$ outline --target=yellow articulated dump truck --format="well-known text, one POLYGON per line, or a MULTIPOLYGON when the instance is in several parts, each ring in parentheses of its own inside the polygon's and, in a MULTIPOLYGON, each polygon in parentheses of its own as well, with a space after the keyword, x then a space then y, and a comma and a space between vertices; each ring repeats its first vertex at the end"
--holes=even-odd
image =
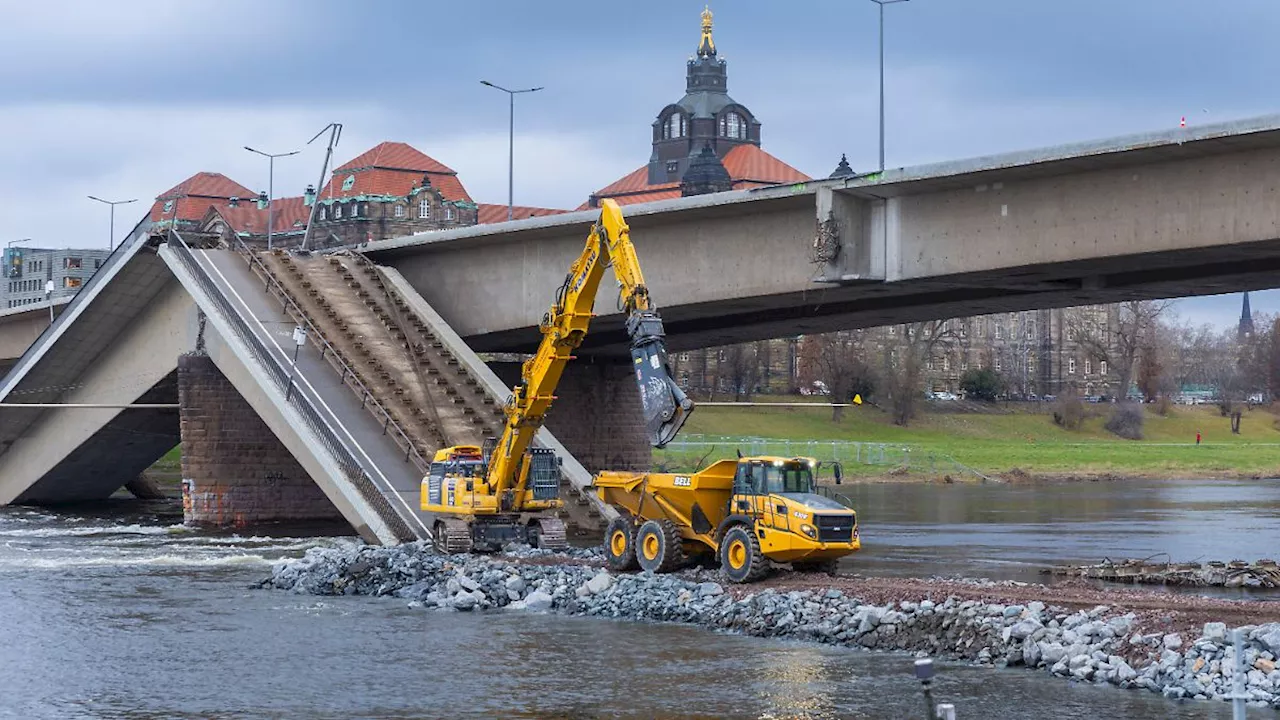
POLYGON ((619 571, 641 569, 652 572, 669 572, 714 553, 725 576, 735 582, 751 582, 766 576, 773 563, 790 563, 795 570, 833 572, 838 559, 861 549, 855 511, 815 492, 814 475, 815 461, 811 458, 786 458, 769 456, 721 460, 694 474, 602 472, 593 481, 599 497, 620 512, 605 531, 604 548, 609 568, 619 571))

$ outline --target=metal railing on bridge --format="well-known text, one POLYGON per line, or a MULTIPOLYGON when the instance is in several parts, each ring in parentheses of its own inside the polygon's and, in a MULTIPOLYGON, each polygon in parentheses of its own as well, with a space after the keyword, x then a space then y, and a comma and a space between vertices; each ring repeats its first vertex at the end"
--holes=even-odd
POLYGON ((413 464, 424 477, 429 469, 429 463, 422 455, 408 434, 373 394, 310 318, 253 250, 237 237, 235 250, 247 261, 252 271, 266 284, 267 291, 278 298, 287 314, 301 326, 305 327, 308 334, 320 347, 321 355, 340 376, 340 381, 354 392, 361 399, 362 407, 369 411, 382 426, 385 434, 389 435, 405 454, 405 460, 413 464))
MULTIPOLYGON (((300 416, 311 433, 338 464, 344 474, 388 525, 400 540, 409 541, 417 538, 409 526, 395 511, 384 493, 379 490, 351 451, 302 391, 287 394, 287 402, 300 416)), ((169 230, 169 246, 175 256, 215 305, 262 370, 266 372, 275 386, 284 394, 291 376, 289 371, 266 347, 211 279, 198 264, 187 245, 177 232, 169 230)))

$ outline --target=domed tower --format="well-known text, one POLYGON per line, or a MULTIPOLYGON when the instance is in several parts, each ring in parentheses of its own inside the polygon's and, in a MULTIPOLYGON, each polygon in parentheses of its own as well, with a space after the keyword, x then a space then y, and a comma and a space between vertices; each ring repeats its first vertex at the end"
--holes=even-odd
POLYGON ((704 146, 710 146, 720 160, 734 147, 745 144, 760 145, 760 124, 746 107, 734 101, 727 93, 727 62, 718 56, 712 33, 712 13, 707 7, 701 15, 701 34, 696 54, 687 61, 686 93, 681 100, 664 108, 653 123, 653 148, 648 168, 648 185, 680 182, 692 159, 698 155, 704 146))

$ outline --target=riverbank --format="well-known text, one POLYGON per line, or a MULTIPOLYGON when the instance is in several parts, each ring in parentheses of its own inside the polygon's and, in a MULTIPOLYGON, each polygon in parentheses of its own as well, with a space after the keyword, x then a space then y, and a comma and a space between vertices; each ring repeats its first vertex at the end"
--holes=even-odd
POLYGON ((1077 681, 1144 689, 1173 698, 1226 699, 1235 660, 1227 632, 1228 624, 1248 628, 1243 660, 1248 666, 1248 691, 1254 703, 1280 709, 1280 676, 1275 667, 1280 648, 1280 604, 1102 590, 1076 583, 1047 587, 1017 583, 816 576, 782 572, 762 583, 745 586, 721 584, 713 571, 695 569, 674 575, 610 574, 601 568, 594 551, 580 550, 564 555, 527 550, 496 556, 443 556, 418 543, 392 548, 356 546, 309 550, 302 559, 278 562, 260 586, 306 594, 392 596, 413 606, 451 611, 520 610, 629 620, 686 623, 720 631, 868 649, 918 652, 981 663, 1034 668, 1077 681))
POLYGON ((991 478, 1042 479, 1048 481, 1075 479, 1211 477, 1241 479, 1280 476, 1280 430, 1276 428, 1277 417, 1269 409, 1257 408, 1245 412, 1239 436, 1230 433, 1230 422, 1212 406, 1177 406, 1165 417, 1146 408, 1143 441, 1122 440, 1102 428, 1111 404, 1086 405, 1087 418, 1079 430, 1066 430, 1052 423, 1051 404, 1022 403, 960 413, 946 403, 930 403, 909 427, 895 426, 885 411, 867 406, 846 408, 843 420, 833 423, 829 407, 698 407, 675 444, 654 453, 655 464, 677 471, 691 470, 703 458, 731 457, 735 451, 786 454, 810 454, 823 461, 840 459, 850 480, 903 482, 923 478, 938 480, 950 474, 955 481, 991 478))

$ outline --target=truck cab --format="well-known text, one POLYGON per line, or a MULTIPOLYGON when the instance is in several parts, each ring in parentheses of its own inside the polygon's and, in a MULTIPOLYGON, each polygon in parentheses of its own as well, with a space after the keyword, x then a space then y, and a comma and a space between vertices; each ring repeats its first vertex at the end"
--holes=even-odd
POLYGON ((855 511, 817 493, 814 476, 816 463, 813 459, 764 456, 743 458, 738 461, 728 516, 748 516, 754 523, 758 540, 765 555, 778 562, 824 562, 861 548, 855 511))

